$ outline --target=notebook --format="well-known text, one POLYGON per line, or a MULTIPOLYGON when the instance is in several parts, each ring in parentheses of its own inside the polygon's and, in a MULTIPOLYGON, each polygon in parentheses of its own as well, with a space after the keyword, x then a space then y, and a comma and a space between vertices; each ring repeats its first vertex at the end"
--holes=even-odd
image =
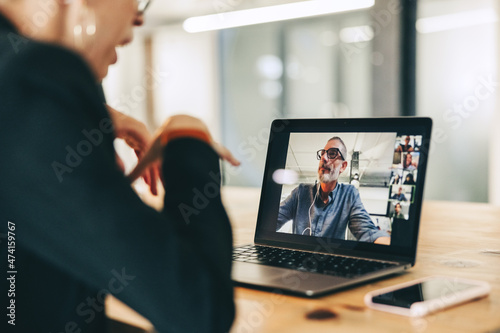
POLYGON ((432 121, 428 118, 406 117, 402 118, 338 119, 279 119, 272 122, 255 235, 253 244, 234 248, 232 280, 241 285, 313 297, 400 272, 410 268, 415 264, 423 191, 431 134, 432 121))

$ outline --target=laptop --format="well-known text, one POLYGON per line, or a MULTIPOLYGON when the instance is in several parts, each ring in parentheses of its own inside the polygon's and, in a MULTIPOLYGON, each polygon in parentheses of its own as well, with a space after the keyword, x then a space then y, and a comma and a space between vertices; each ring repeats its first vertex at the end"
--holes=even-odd
POLYGON ((232 278, 238 285, 314 297, 407 270, 415 264, 423 192, 432 125, 431 118, 405 117, 401 118, 337 119, 279 119, 272 122, 257 222, 253 244, 234 248, 232 278))

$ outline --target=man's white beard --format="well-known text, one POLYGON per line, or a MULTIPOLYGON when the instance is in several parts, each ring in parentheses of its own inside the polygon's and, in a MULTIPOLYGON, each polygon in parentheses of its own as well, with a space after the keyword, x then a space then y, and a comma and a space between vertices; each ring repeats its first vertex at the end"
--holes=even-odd
POLYGON ((330 183, 337 180, 339 176, 339 170, 334 169, 327 173, 320 173, 319 175, 319 179, 321 183, 330 183))

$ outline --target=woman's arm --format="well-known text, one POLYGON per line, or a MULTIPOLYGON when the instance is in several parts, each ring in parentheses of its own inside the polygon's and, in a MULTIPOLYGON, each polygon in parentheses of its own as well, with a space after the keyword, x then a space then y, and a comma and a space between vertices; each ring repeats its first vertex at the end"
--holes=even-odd
MULTIPOLYGON (((120 112, 108 105, 105 105, 110 115, 113 122, 116 137, 124 140, 130 148, 131 147, 135 152, 139 161, 142 158, 152 143, 152 136, 144 124, 137 120, 120 112)), ((158 195, 157 183, 159 179, 160 171, 159 164, 156 163, 149 166, 142 174, 145 183, 149 185, 152 195, 158 195)))

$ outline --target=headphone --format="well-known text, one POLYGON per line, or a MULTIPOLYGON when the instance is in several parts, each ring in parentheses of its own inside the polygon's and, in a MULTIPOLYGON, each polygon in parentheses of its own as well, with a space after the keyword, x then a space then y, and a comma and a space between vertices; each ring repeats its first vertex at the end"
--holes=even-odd
POLYGON ((303 230, 302 235, 309 229, 309 236, 312 236, 312 227, 311 214, 311 210, 319 193, 320 185, 319 187, 318 182, 316 179, 315 183, 315 187, 318 184, 316 193, 313 199, 312 203, 309 208, 308 212, 309 222, 309 226, 303 230))

